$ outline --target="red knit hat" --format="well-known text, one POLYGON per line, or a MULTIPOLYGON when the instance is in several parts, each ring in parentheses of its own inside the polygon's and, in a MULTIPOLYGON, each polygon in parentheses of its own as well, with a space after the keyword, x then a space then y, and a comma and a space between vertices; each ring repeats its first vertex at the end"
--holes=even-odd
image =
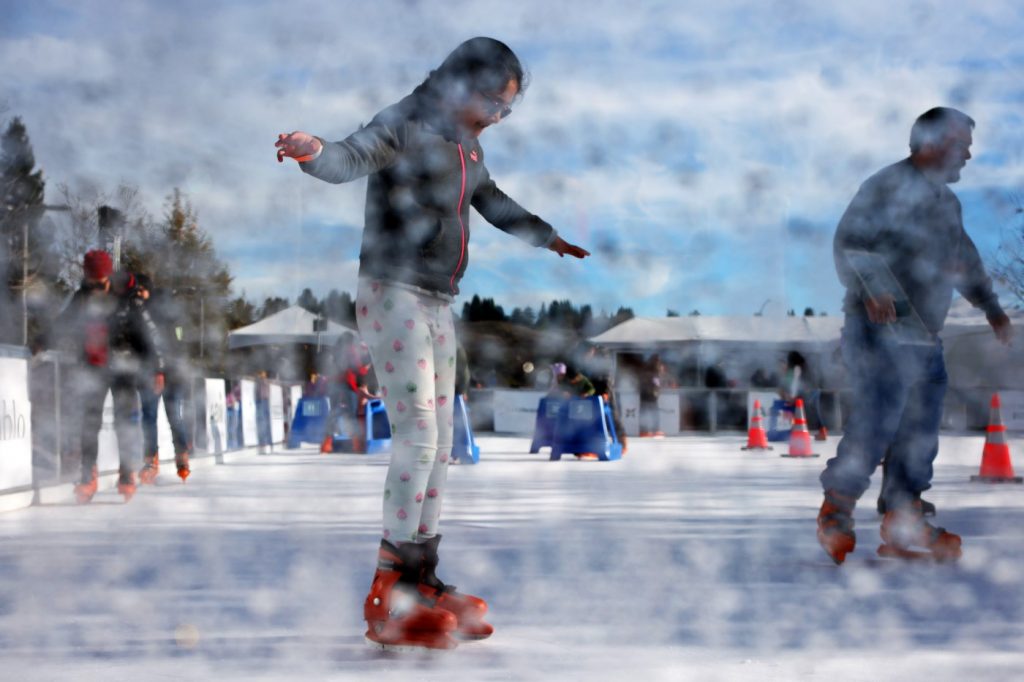
POLYGON ((84 275, 86 278, 98 280, 103 279, 110 276, 113 271, 113 263, 110 255, 106 251, 98 250, 91 250, 85 254, 83 263, 84 275))

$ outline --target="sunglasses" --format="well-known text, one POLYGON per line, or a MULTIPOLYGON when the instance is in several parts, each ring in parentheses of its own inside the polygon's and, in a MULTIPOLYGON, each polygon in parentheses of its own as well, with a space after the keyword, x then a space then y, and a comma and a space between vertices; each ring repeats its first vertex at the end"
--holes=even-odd
POLYGON ((478 93, 483 102, 482 110, 490 117, 498 114, 500 119, 504 119, 512 113, 512 109, 510 105, 498 98, 482 93, 478 93))

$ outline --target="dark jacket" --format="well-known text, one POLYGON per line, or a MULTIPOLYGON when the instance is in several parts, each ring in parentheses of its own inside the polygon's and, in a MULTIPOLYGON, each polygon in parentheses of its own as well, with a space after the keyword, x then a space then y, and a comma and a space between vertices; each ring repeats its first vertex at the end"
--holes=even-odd
POLYGON ((847 249, 870 251, 879 254, 886 262, 929 331, 936 333, 942 329, 952 300, 954 287, 973 305, 984 310, 989 319, 1003 313, 974 243, 964 230, 960 202, 947 185, 930 182, 907 158, 883 169, 864 182, 841 219, 834 238, 834 258, 839 278, 847 290, 844 302, 844 312, 849 315, 865 315, 862 286, 843 253, 847 249))
POLYGON ((459 140, 444 122, 432 120, 418 111, 417 98, 411 95, 381 112, 367 125, 340 142, 325 143, 320 157, 300 165, 303 171, 327 182, 343 183, 369 174, 360 262, 360 275, 409 284, 448 295, 458 294, 458 284, 468 264, 469 206, 475 208, 489 223, 536 246, 549 245, 557 233, 548 223, 525 210, 498 188, 485 168, 483 151, 476 139, 459 140))
POLYGON ((142 301, 132 289, 121 293, 95 294, 87 289, 79 288, 55 322, 52 336, 58 347, 73 360, 90 366, 104 368, 121 373, 138 373, 147 367, 155 372, 163 372, 165 364, 163 346, 158 332, 142 301))
POLYGON ((149 298, 144 300, 144 312, 148 314, 155 328, 159 343, 159 352, 151 351, 147 357, 154 363, 158 360, 157 355, 161 356, 165 368, 169 374, 173 374, 175 379, 182 380, 189 375, 189 364, 185 345, 178 339, 178 330, 185 327, 187 318, 184 301, 169 290, 161 288, 151 288, 149 292, 149 298))

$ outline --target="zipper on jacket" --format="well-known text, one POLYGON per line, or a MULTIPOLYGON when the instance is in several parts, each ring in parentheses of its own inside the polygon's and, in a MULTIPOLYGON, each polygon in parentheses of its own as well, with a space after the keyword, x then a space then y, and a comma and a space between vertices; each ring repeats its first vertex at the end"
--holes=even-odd
POLYGON ((466 170, 465 159, 462 144, 458 142, 458 149, 460 158, 461 174, 461 184, 460 195, 458 203, 458 212, 457 214, 460 227, 460 235, 461 239, 460 254, 457 266, 450 279, 450 290, 453 296, 456 292, 455 279, 463 263, 465 254, 466 238, 465 226, 462 217, 462 210, 465 192, 466 182, 466 170))

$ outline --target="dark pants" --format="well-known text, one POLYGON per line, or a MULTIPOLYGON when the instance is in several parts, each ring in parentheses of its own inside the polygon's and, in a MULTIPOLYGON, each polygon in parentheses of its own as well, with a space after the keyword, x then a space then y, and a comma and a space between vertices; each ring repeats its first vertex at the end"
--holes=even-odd
POLYGON ((81 482, 90 482, 97 464, 99 433, 102 427, 104 402, 107 391, 112 392, 115 429, 117 437, 120 465, 119 470, 122 477, 130 475, 134 469, 133 453, 138 451, 138 432, 134 423, 134 416, 137 406, 137 376, 133 374, 114 373, 105 368, 82 366, 75 369, 76 380, 74 384, 75 403, 81 414, 80 446, 81 450, 81 482))
POLYGON ((947 381, 941 342, 937 338, 932 345, 902 345, 897 343, 888 329, 871 323, 861 316, 847 316, 842 334, 841 348, 853 391, 851 412, 844 426, 844 435, 839 444, 836 457, 829 460, 820 480, 825 490, 831 489, 858 499, 870 486, 870 476, 888 452, 888 480, 883 495, 888 508, 895 508, 930 487, 934 460, 938 452, 938 436, 947 381))
POLYGON ((139 388, 142 415, 143 453, 145 457, 158 457, 159 449, 157 429, 158 413, 160 398, 163 397, 165 412, 170 426, 175 455, 179 455, 189 450, 189 441, 188 428, 182 416, 182 408, 185 396, 185 385, 171 374, 167 374, 163 394, 156 394, 148 382, 142 382, 139 388))

